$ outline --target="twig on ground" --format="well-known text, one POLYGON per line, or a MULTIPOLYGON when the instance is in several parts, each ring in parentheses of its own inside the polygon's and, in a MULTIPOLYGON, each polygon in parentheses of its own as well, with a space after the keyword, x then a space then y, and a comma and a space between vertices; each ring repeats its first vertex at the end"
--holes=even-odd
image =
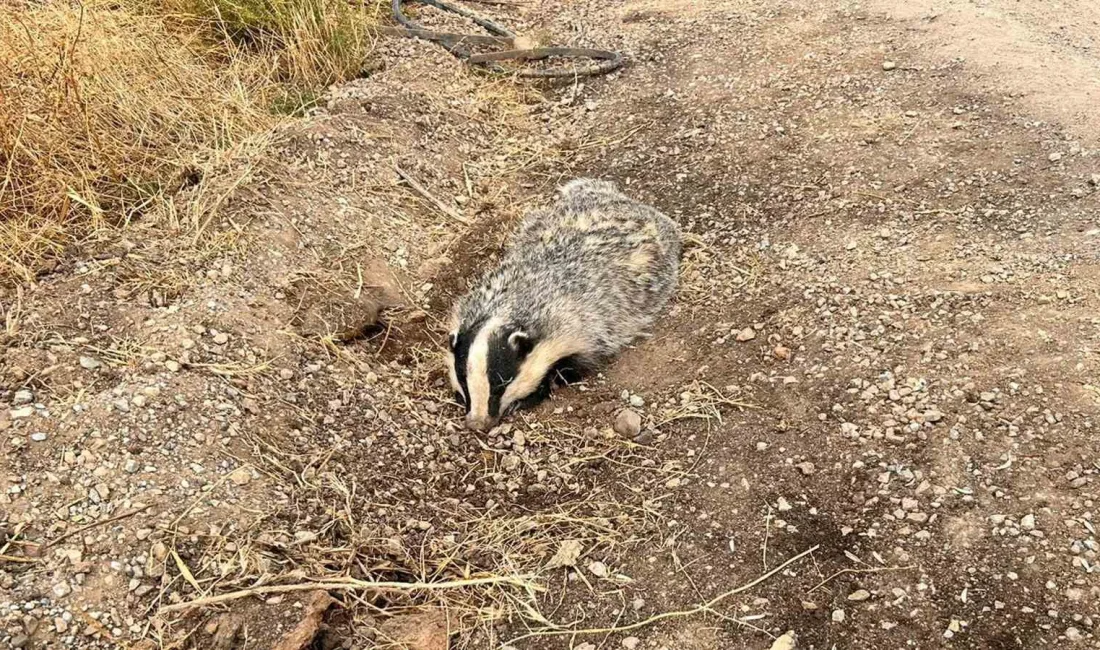
POLYGON ((765 518, 765 534, 762 546, 762 562, 764 570, 767 570, 767 549, 770 532, 770 524, 772 517, 772 509, 769 503, 767 506, 767 512, 765 518))
POLYGON ((104 520, 99 521, 68 532, 50 541, 44 546, 44 550, 52 547, 64 540, 70 537, 84 532, 91 529, 121 520, 137 514, 149 508, 153 504, 148 504, 137 508, 135 508, 104 520))
POLYGON ((158 613, 168 613, 223 603, 247 597, 267 594, 306 591, 433 591, 449 590, 488 585, 508 585, 525 589, 542 590, 530 580, 530 576, 505 576, 434 582, 376 582, 350 579, 328 582, 310 582, 297 584, 264 586, 245 589, 166 606, 160 609, 158 613))
POLYGON ((437 198, 394 162, 394 169, 401 179, 406 182, 409 186, 435 206, 436 208, 447 216, 465 225, 469 225, 469 221, 437 198))
POLYGON ((807 595, 815 591, 834 579, 842 575, 852 573, 872 573, 892 571, 910 570, 916 567, 911 565, 909 566, 877 567, 862 569, 857 569, 845 568, 834 573, 817 584, 806 592, 807 595))

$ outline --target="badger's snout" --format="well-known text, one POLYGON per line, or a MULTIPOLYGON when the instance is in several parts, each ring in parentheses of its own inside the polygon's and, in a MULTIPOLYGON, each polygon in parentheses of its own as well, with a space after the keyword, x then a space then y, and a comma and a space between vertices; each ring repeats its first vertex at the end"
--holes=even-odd
POLYGON ((497 423, 498 419, 488 415, 475 415, 471 413, 466 416, 465 424, 468 429, 481 432, 485 432, 494 427, 497 423))

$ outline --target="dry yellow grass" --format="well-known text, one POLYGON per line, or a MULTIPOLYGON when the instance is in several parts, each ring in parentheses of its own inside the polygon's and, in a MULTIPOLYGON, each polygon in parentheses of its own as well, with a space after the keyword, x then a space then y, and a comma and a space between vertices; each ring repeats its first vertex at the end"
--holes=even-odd
POLYGON ((208 172, 219 169, 219 159, 250 141, 263 141, 275 126, 326 85, 360 73, 369 52, 373 11, 329 0, 247 0, 247 4, 278 9, 265 17, 277 22, 247 23, 265 16, 249 14, 225 15, 235 0, 168 0, 159 4, 143 3, 140 11, 118 3, 0 5, 0 282, 32 281, 43 263, 76 239, 135 218, 208 212, 210 192, 191 192, 208 201, 200 210, 171 203, 181 188, 209 183, 208 172))

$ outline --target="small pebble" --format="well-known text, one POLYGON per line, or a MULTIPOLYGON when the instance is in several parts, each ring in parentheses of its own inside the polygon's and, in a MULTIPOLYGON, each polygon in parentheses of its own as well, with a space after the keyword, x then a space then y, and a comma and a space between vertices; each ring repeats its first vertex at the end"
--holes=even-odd
POLYGON ((79 357, 79 363, 82 368, 89 370, 93 370, 97 369, 101 367, 101 362, 96 359, 92 357, 84 356, 79 357))
POLYGON ((736 340, 740 342, 746 342, 755 339, 756 335, 755 330, 751 327, 746 327, 737 333, 736 340))
POLYGON ((884 61, 882 64, 882 69, 885 71, 890 71, 896 69, 897 65, 895 61, 884 61))
POLYGON ((614 431, 618 434, 624 437, 631 438, 637 437, 641 430, 641 418, 639 414, 631 409, 624 409, 617 416, 613 426, 614 431))
POLYGON ((848 595, 847 600, 858 602, 868 600, 871 596, 870 592, 864 589, 860 589, 855 591, 848 595))
POLYGON ((789 631, 775 639, 770 647, 770 650, 794 650, 796 647, 797 637, 794 631, 789 631))

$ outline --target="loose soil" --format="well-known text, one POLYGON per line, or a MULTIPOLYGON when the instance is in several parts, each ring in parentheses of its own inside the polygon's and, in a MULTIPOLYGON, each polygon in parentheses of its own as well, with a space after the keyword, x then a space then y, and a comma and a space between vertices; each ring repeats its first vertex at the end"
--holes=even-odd
POLYGON ((221 221, 197 233, 137 222, 115 242, 89 247, 32 287, 0 294, 8 326, 0 353, 0 644, 21 648, 270 648, 307 628, 314 648, 766 648, 790 629, 800 648, 1097 648, 1100 457, 1100 143, 1097 139, 1100 23, 1081 1, 1020 7, 1001 0, 898 9, 891 3, 635 0, 538 0, 515 6, 471 5, 520 30, 567 44, 622 49, 630 64, 608 77, 542 86, 474 73, 432 43, 381 39, 375 74, 329 91, 324 105, 280 138, 229 199, 221 221), (604 372, 482 437, 466 432, 446 386, 441 353, 448 305, 498 256, 516 219, 570 177, 606 177, 679 221, 686 235, 680 293, 657 327, 604 372), (317 610, 314 579, 399 582, 389 590, 330 589, 340 603, 317 610), (643 431, 625 439, 611 427, 624 407, 640 413, 643 431), (464 225, 400 179, 397 166, 465 221, 464 225), (190 609, 186 602, 252 589, 246 597, 190 609), (467 582, 510 578, 536 583, 543 591, 467 582), (399 586, 425 582, 454 585, 431 592, 399 586))

